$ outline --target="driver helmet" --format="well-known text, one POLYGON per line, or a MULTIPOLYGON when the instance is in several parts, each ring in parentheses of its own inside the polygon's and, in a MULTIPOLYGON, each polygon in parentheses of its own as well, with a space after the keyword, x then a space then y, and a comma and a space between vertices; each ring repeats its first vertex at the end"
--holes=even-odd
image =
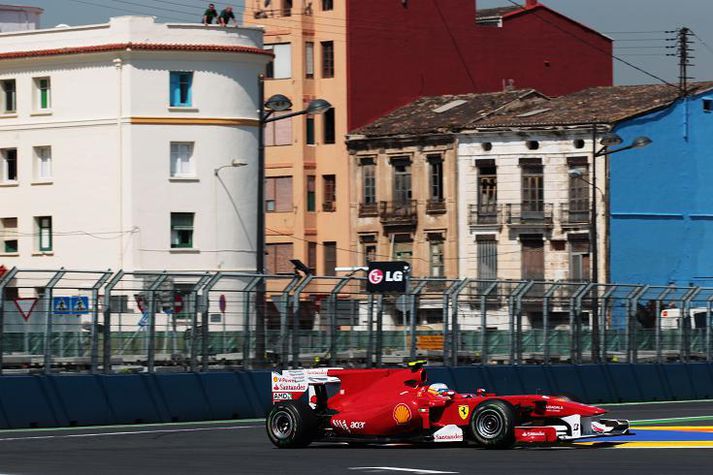
POLYGON ((443 383, 434 383, 430 385, 428 389, 430 393, 438 395, 444 395, 450 391, 447 385, 443 383))

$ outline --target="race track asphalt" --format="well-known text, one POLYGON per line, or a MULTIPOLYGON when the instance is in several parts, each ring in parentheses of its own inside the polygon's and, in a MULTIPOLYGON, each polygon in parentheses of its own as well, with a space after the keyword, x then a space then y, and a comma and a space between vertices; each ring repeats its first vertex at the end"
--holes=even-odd
MULTIPOLYGON (((701 474, 713 472, 713 431, 698 437, 697 432, 713 425, 713 401, 688 402, 607 406, 612 416, 629 418, 649 428, 636 434, 659 433, 668 426, 691 427, 686 440, 707 438, 710 448, 667 448, 667 442, 646 442, 646 448, 627 448, 627 444, 616 446, 606 444, 559 448, 520 448, 504 451, 492 451, 460 446, 419 447, 397 446, 354 448, 342 445, 315 444, 309 448, 296 450, 278 450, 267 441, 262 420, 229 422, 41 430, 0 431, 0 474, 343 474, 358 475, 364 473, 405 474, 471 473, 481 475, 500 474, 701 474)), ((690 446, 689 442, 679 442, 678 447, 690 446)))

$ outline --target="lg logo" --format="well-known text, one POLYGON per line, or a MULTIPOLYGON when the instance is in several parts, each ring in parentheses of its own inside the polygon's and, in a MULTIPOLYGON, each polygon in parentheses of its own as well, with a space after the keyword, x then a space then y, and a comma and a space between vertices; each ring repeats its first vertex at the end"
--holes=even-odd
POLYGON ((387 282, 402 282, 404 278, 403 272, 399 271, 388 271, 385 273, 379 269, 375 269, 368 273, 368 280, 373 284, 378 284, 385 280, 387 282))
POLYGON ((369 282, 376 285, 382 282, 384 277, 384 274, 382 270, 378 269, 373 269, 372 271, 368 273, 368 278, 369 282))
POLYGON ((367 274, 367 292, 400 292, 402 293, 406 291, 406 283, 408 276, 409 267, 408 263, 400 261, 393 261, 389 262, 370 262, 367 274))

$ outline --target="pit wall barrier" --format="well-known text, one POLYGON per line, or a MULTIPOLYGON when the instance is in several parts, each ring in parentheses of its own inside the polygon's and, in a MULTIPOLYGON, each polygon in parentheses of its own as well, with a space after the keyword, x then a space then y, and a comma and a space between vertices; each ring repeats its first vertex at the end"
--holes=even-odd
MULTIPOLYGON (((270 371, 239 372, 107 375, 40 375, 0 377, 0 428, 9 429, 97 425, 156 423, 239 419, 264 417, 270 407, 270 371)), ((445 383, 459 392, 474 392, 478 387, 500 394, 535 393, 570 396, 580 401, 594 404, 622 402, 704 399, 713 399, 713 363, 669 363, 663 364, 570 365, 536 365, 508 366, 428 367, 429 381, 445 383)))

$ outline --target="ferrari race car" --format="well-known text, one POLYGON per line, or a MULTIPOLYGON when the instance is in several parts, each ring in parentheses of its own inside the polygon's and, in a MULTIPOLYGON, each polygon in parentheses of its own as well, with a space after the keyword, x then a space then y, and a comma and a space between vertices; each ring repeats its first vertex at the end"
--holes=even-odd
POLYGON ((408 442, 414 443, 471 441, 485 448, 509 448, 516 444, 553 444, 606 436, 629 435, 629 421, 597 418, 607 411, 563 397, 540 395, 521 395, 497 396, 479 388, 475 394, 458 393, 439 383, 429 385, 424 367, 418 363, 410 368, 382 369, 339 369, 327 368, 288 370, 271 373, 273 406, 266 420, 267 434, 272 443, 279 448, 305 447, 312 442, 346 442, 352 444, 408 442))

